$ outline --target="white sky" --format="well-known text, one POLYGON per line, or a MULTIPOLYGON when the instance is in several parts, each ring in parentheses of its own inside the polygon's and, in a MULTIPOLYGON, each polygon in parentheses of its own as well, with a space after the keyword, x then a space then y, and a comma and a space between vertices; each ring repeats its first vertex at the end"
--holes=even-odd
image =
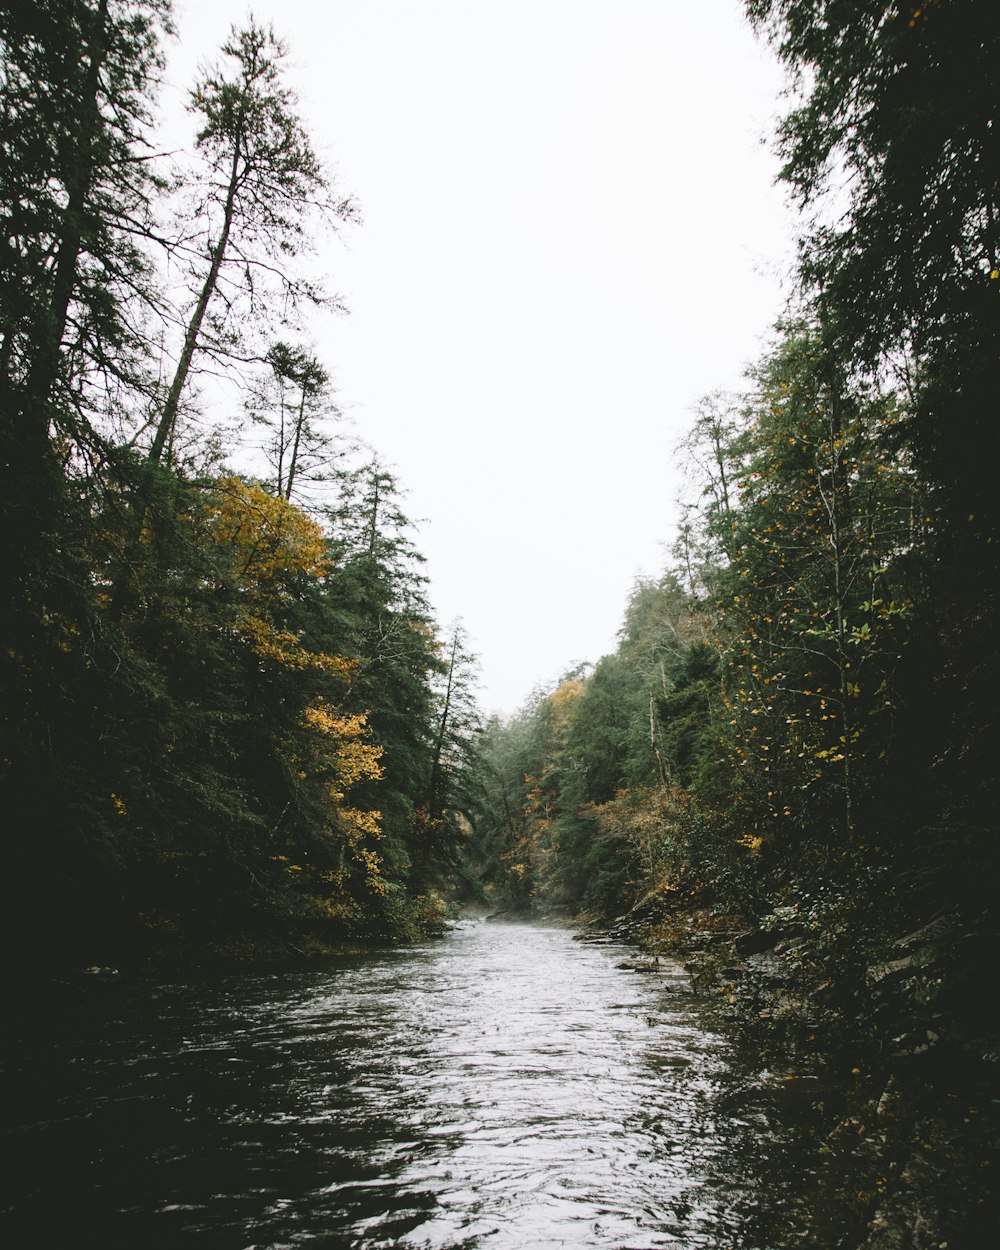
MULTIPOLYGON (((440 622, 462 617, 481 659, 485 709, 512 712, 535 686, 612 649, 634 577, 661 571, 682 478, 673 452, 700 394, 736 384, 778 315, 791 251, 792 222, 772 184, 776 166, 767 139, 779 108, 780 73, 743 21, 741 0, 261 0, 252 10, 291 44, 290 75, 315 142, 336 168, 339 187, 360 203, 364 224, 322 248, 322 264, 352 314, 323 324, 316 345, 357 428, 401 478, 431 579, 430 596, 440 622)), ((177 0, 179 43, 171 49, 164 105, 170 109, 247 9, 242 0, 177 0)))

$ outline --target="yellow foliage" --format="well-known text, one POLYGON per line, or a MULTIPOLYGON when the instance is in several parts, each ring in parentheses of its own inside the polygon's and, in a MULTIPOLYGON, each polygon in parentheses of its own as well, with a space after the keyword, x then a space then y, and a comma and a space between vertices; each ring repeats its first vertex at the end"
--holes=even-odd
POLYGON ((357 738, 366 732, 366 715, 342 715, 330 709, 323 701, 318 704, 304 708, 304 715, 307 722, 325 735, 338 739, 357 738))
MULTIPOLYGON (((289 579, 323 577, 329 569, 324 530, 304 512, 287 501, 271 495, 258 484, 227 475, 216 482, 216 500, 212 513, 213 538, 230 556, 242 585, 244 607, 233 629, 259 657, 292 671, 316 670, 347 679, 356 664, 341 657, 308 650, 295 633, 278 625, 273 617, 282 615, 289 579)), ((381 812, 349 806, 345 799, 356 783, 382 777, 381 748, 369 741, 365 715, 343 714, 319 697, 302 711, 306 726, 318 736, 314 741, 323 775, 329 777, 330 835, 339 838, 363 874, 368 891, 379 896, 386 892, 380 856, 368 843, 381 837, 381 812)), ((333 887, 334 897, 316 901, 330 917, 352 920, 357 908, 344 892, 347 871, 321 874, 326 888, 333 887)), ((305 875, 305 869, 280 857, 284 873, 305 875)))
POLYGON ((365 714, 339 714, 323 702, 306 708, 304 714, 307 723, 335 742, 334 753, 339 787, 334 796, 339 800, 352 785, 363 779, 379 779, 382 775, 381 759, 383 748, 363 740, 368 733, 365 714))
POLYGON ((576 704, 586 689, 586 682, 580 678, 566 678, 548 698, 552 713, 553 728, 558 734, 566 731, 572 721, 576 708, 576 704))
POLYGON ((320 577, 329 569, 323 529, 299 508, 285 500, 271 495, 258 484, 245 482, 233 475, 219 478, 216 484, 219 500, 214 510, 214 534, 220 545, 232 547, 241 577, 252 585, 256 583, 269 589, 271 583, 290 574, 302 574, 320 577))
POLYGON ((377 854, 363 844, 366 839, 379 839, 383 834, 380 826, 381 812, 345 805, 345 796, 352 786, 362 780, 379 779, 382 775, 382 748, 365 740, 368 731, 365 714, 341 714, 323 702, 305 708, 304 717, 309 725, 330 741, 330 751, 336 779, 330 784, 329 793, 337 811, 341 833, 353 857, 365 871, 366 882, 372 893, 381 894, 386 890, 380 877, 381 861, 377 854))
POLYGON ((230 475, 219 478, 215 485, 216 501, 212 510, 212 534, 217 544, 231 553, 237 574, 243 584, 246 606, 235 629, 258 656, 292 670, 318 670, 346 677, 354 664, 339 657, 305 649, 296 635, 268 620, 271 609, 285 597, 282 583, 291 577, 322 577, 329 569, 323 528, 294 504, 270 494, 259 485, 230 475))
POLYGON ((381 867, 381 860, 372 850, 360 848, 354 851, 354 859, 365 869, 366 877, 366 883, 371 893, 378 895, 385 895, 387 888, 380 875, 381 867))
POLYGON ((294 670, 318 670, 345 677, 355 668, 355 662, 321 652, 312 652, 302 647, 298 637, 290 631, 280 629, 258 616, 246 615, 239 622, 237 632, 260 658, 271 660, 286 668, 294 670))
POLYGON ((382 833, 379 823, 381 816, 381 811, 364 811, 355 808, 343 807, 339 810, 341 815, 352 826, 349 841, 354 845, 357 841, 356 834, 377 838, 381 837, 382 833))

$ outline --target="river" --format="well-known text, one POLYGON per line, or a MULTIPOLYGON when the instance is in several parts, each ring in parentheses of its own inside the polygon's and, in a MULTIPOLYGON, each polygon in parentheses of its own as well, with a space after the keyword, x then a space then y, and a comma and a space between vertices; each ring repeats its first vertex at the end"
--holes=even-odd
POLYGON ((814 1244, 801 1208, 801 1146, 787 1127, 787 1102, 802 1086, 781 1073, 739 1071, 727 1041, 703 1022, 677 968, 650 975, 619 966, 634 953, 622 947, 579 942, 565 930, 469 921, 443 939, 412 949, 365 954, 292 974, 240 975, 156 987, 118 987, 88 997, 87 1009, 9 1053, 5 1073, 5 1244, 43 1248, 285 1250, 293 1247, 530 1250, 536 1247, 778 1250, 814 1244))

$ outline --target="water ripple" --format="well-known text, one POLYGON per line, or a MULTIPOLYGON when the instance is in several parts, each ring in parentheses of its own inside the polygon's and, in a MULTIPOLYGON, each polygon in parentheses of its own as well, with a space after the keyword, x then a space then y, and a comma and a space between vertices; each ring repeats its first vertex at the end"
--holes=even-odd
POLYGON ((218 1250, 290 1250, 297 1246, 431 1250, 611 1247, 620 1250, 749 1246, 760 1205, 752 1168, 734 1164, 734 1144, 762 1130, 752 1115, 734 1121, 722 1110, 732 1081, 726 1044, 698 1021, 687 999, 664 994, 664 979, 621 970, 622 949, 577 943, 563 930, 467 923, 439 944, 345 961, 329 970, 170 987, 119 1003, 115 1012, 19 1057, 7 1075, 19 1110, 5 1136, 14 1165, 5 1216, 24 1244, 165 1249, 196 1243, 218 1250))

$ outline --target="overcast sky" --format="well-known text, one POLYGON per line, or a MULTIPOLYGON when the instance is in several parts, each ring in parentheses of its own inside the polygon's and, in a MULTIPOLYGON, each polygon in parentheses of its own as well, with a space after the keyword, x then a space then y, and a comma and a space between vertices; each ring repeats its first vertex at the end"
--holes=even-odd
MULTIPOLYGON (((486 710, 513 711, 534 687, 612 649, 633 579, 661 572, 682 479, 674 450, 700 394, 737 384, 781 309, 792 241, 792 222, 773 183, 776 165, 769 140, 780 104, 781 73, 748 29, 737 0, 260 0, 252 10, 291 44, 290 77, 317 145, 362 209, 363 223, 322 247, 321 262, 352 312, 317 329, 317 352, 333 371, 342 405, 403 483, 431 580, 430 596, 441 625, 462 617, 480 657, 486 710)), ((241 0, 177 0, 179 42, 171 48, 164 103, 169 110, 248 7, 241 0)))

